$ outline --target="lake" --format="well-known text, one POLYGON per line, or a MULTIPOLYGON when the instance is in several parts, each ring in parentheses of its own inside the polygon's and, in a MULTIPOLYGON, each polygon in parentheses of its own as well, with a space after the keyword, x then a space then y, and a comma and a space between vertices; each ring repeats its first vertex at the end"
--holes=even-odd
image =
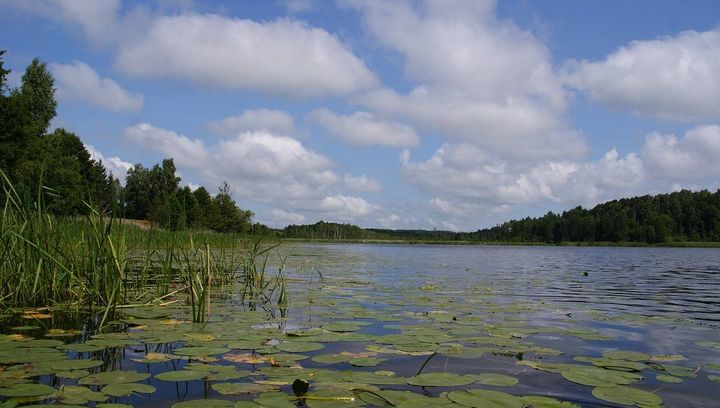
POLYGON ((327 244, 287 244, 268 259, 270 272, 281 265, 289 283, 287 308, 244 300, 232 287, 215 292, 206 324, 189 323, 189 307, 178 302, 160 306, 128 308, 116 317, 115 332, 91 335, 92 319, 71 320, 58 313, 38 324, 14 317, 3 321, 0 353, 0 396, 20 395, 43 402, 59 400, 81 406, 111 402, 141 407, 192 406, 282 407, 306 404, 311 407, 389 406, 588 407, 623 406, 718 407, 720 397, 720 249, 674 248, 536 247, 327 244), (294 400, 292 383, 299 378, 309 382, 307 395, 298 381, 294 388, 307 399, 294 400), (26 387, 37 383, 67 389, 48 398, 49 389, 26 387))

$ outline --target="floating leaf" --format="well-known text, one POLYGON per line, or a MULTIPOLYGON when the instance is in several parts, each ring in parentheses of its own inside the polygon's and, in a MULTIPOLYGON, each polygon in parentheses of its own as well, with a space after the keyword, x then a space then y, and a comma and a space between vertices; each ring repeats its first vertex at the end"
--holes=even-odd
POLYGON ((184 369, 182 370, 170 371, 157 374, 154 378, 164 381, 178 382, 183 381, 188 381, 199 380, 205 378, 208 374, 207 372, 191 370, 184 369))
POLYGON ((140 373, 133 371, 122 371, 118 370, 116 371, 110 371, 93 374, 82 378, 78 381, 78 384, 85 385, 96 385, 119 384, 136 382, 144 380, 148 378, 151 375, 147 373, 140 373))
POLYGON ((458 386, 467 385, 475 382, 475 380, 472 376, 441 372, 434 372, 432 373, 424 373, 407 379, 407 384, 418 386, 458 386))
POLYGON ((175 354, 179 355, 188 356, 208 356, 227 353, 230 349, 222 347, 182 347, 175 350, 175 354))
POLYGON ((234 402, 225 400, 213 399, 195 399, 176 403, 172 405, 172 408, 232 408, 235 406, 234 402))
POLYGON ((502 374, 490 373, 483 373, 478 375, 473 375, 477 383, 485 385, 500 386, 511 386, 517 384, 518 380, 514 377, 502 374))
POLYGON ((682 383, 683 381, 682 379, 674 376, 663 374, 656 376, 657 380, 668 383, 682 383))
POLYGON ((53 387, 43 384, 35 384, 29 383, 27 384, 16 384, 6 388, 0 388, 0 395, 8 397, 31 397, 47 395, 54 393, 56 391, 53 387))
POLYGON ((575 366, 561 372, 562 376, 568 380, 579 384, 591 386, 603 386, 607 387, 619 384, 630 384, 640 380, 644 377, 638 374, 605 369, 589 366, 575 366))
POLYGON ((622 386, 617 386, 613 387, 597 387, 592 390, 592 395, 599 399, 610 402, 627 405, 635 405, 647 407, 657 406, 661 405, 663 401, 660 397, 653 393, 632 387, 622 386))
POLYGON ((277 349, 287 352, 307 352, 319 350, 324 347, 321 343, 309 342, 284 342, 277 345, 277 349))
POLYGON ((621 360, 636 361, 645 361, 650 360, 650 356, 644 353, 633 351, 611 351, 603 353, 603 356, 610 359, 621 360))
POLYGON ((65 371, 72 370, 86 369, 100 366, 104 362, 97 360, 68 360, 66 361, 62 361, 54 362, 51 367, 55 370, 65 371))
POLYGON ((133 393, 137 393, 148 394, 152 393, 156 391, 155 387, 146 384, 132 383, 127 383, 123 384, 111 384, 106 386, 102 388, 102 392, 108 395, 118 397, 129 395, 133 393))
POLYGON ((522 408, 524 404, 521 398, 505 393, 492 390, 485 390, 476 389, 464 391, 452 391, 448 393, 448 398, 452 401, 464 406, 471 407, 496 408, 522 408))

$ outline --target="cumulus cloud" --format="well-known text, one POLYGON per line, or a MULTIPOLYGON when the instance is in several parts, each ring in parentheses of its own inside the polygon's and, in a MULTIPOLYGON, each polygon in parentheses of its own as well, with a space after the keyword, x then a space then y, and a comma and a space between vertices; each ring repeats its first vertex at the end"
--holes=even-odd
POLYGON ((394 121, 383 120, 368 112, 356 112, 349 115, 336 114, 325 108, 310 112, 309 119, 321 125, 329 132, 337 137, 345 143, 354 146, 363 146, 380 145, 394 147, 416 147, 419 143, 419 137, 411 127, 394 121))
MULTIPOLYGON (((260 203, 283 203, 286 207, 283 211, 301 214, 311 212, 339 219, 349 220, 369 214, 378 207, 363 198, 340 193, 344 191, 372 191, 380 188, 378 182, 366 176, 340 175, 332 170, 334 164, 329 158, 306 147, 298 140, 286 135, 276 135, 265 130, 240 133, 234 137, 223 139, 212 145, 207 145, 202 141, 144 123, 125 128, 124 137, 138 145, 161 153, 167 157, 173 157, 179 170, 193 174, 207 185, 218 185, 227 180, 237 196, 260 203)), ((269 214, 276 219, 283 214, 269 214)))
POLYGON ((246 110, 239 115, 228 117, 219 121, 211 123, 209 126, 211 130, 218 134, 225 136, 234 136, 240 133, 251 131, 260 131, 265 130, 273 133, 286 134, 290 134, 294 132, 294 118, 287 112, 279 110, 263 109, 253 109, 251 110, 246 110))
POLYGON ((290 224, 301 224, 305 222, 306 218, 304 215, 296 212, 287 211, 280 209, 272 209, 267 217, 267 221, 270 225, 279 226, 284 226, 290 224))
POLYGON ((419 127, 437 132, 449 138, 475 144, 507 156, 554 158, 579 156, 587 151, 582 135, 572 129, 565 117, 568 96, 560 78, 552 67, 550 51, 529 33, 521 30, 509 22, 498 20, 494 15, 494 1, 453 0, 440 2, 425 1, 418 9, 407 2, 355 2, 356 7, 362 12, 368 29, 381 44, 403 56, 406 76, 417 84, 411 92, 403 94, 391 89, 374 90, 358 97, 358 101, 374 111, 408 120, 419 127))
POLYGON ((639 151, 621 155, 613 148, 595 161, 548 160, 528 167, 492 156, 472 145, 448 143, 439 148, 428 160, 414 162, 406 151, 401 156, 401 169, 406 180, 435 196, 427 203, 430 209, 455 221, 459 225, 471 225, 484 215, 496 218, 499 213, 513 213, 517 216, 528 215, 517 209, 527 210, 530 206, 542 208, 565 207, 581 204, 587 207, 615 198, 676 190, 681 187, 718 185, 717 180, 720 175, 720 125, 705 125, 691 128, 681 136, 653 133, 646 136, 644 144, 639 151))
POLYGON ((112 79, 100 77, 92 67, 80 61, 76 61, 71 64, 61 64, 53 63, 49 65, 58 87, 58 98, 62 100, 72 100, 83 101, 111 111, 134 111, 142 108, 144 99, 142 94, 128 92, 112 79))
POLYGON ((244 89, 294 97, 307 97, 350 94, 376 85, 377 79, 362 60, 357 57, 335 36, 322 29, 294 20, 280 20, 265 22, 231 18, 212 14, 185 14, 174 16, 164 16, 153 19, 146 35, 141 38, 121 44, 116 61, 118 68, 131 75, 158 77, 171 77, 190 80, 202 84, 233 89, 244 89))
POLYGON ((102 153, 93 146, 89 144, 84 144, 85 148, 88 152, 93 160, 102 162, 102 163, 106 170, 112 174, 112 176, 118 179, 122 185, 124 185, 128 170, 134 166, 130 163, 122 160, 116 156, 106 158, 102 153))
POLYGON ((665 119, 690 121, 705 120, 718 120, 720 116, 720 34, 720 28, 703 32, 687 31, 672 37, 664 37, 647 41, 634 41, 607 56, 604 60, 572 62, 569 67, 568 82, 573 86, 588 93, 592 98, 614 108, 665 119))
POLYGON ((360 197, 341 195, 328 196, 322 199, 319 207, 328 214, 338 217, 341 220, 351 220, 358 217, 365 216, 379 209, 379 206, 370 203, 360 197))
POLYGON ((657 133, 653 133, 647 136, 641 154, 650 172, 653 176, 665 179, 673 179, 679 182, 697 182, 720 178, 720 125, 705 125, 695 127, 689 130, 680 138, 672 134, 664 135, 657 133))
POLYGON ((54 20, 73 28, 79 28, 87 40, 96 45, 105 45, 113 41, 118 31, 118 15, 121 4, 119 0, 6 0, 3 4, 26 12, 54 20))

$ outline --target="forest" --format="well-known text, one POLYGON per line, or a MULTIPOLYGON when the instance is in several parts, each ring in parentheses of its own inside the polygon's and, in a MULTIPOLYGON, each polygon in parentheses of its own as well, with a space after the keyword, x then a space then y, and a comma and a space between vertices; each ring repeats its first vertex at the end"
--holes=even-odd
POLYGON ((657 244, 667 242, 720 242, 720 191, 712 192, 705 190, 697 192, 683 190, 678 192, 621 199, 600 204, 589 210, 577 207, 559 214, 549 212, 541 217, 512 220, 490 228, 469 232, 414 230, 364 229, 354 225, 321 222, 311 225, 291 225, 278 232, 280 237, 331 240, 343 239, 366 240, 449 241, 522 243, 545 243, 554 244, 566 242, 581 243, 614 243, 621 242, 657 244))
MULTIPOLYGON (((56 112, 54 80, 45 63, 35 58, 23 74, 19 88, 9 89, 6 81, 9 70, 4 69, 2 57, 5 51, 0 50, 0 168, 6 178, 2 183, 11 185, 26 202, 43 201, 42 206, 48 213, 59 216, 75 216, 88 214, 93 208, 118 217, 151 221, 164 228, 173 230, 203 229, 221 232, 248 233, 253 230, 266 231, 266 227, 252 224, 253 212, 238 207, 232 197, 230 185, 224 183, 213 196, 204 186, 193 190, 186 186, 181 187, 181 179, 176 176, 176 169, 172 159, 166 159, 150 168, 137 164, 128 171, 124 188, 104 167, 101 161, 94 160, 77 135, 62 128, 49 131, 56 112)), ((0 199, 5 203, 4 191, 0 191, 0 199)))

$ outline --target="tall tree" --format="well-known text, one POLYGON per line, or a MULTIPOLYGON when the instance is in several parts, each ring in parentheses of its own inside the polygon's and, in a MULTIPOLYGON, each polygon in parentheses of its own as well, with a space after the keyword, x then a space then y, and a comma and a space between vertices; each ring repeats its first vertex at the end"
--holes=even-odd
POLYGON ((34 131, 39 134, 44 134, 47 130, 51 121, 56 115, 56 108, 57 104, 54 97, 55 93, 54 80, 52 76, 49 72, 45 63, 35 58, 27 68, 22 78, 20 93, 27 104, 33 123, 35 127, 34 131))

